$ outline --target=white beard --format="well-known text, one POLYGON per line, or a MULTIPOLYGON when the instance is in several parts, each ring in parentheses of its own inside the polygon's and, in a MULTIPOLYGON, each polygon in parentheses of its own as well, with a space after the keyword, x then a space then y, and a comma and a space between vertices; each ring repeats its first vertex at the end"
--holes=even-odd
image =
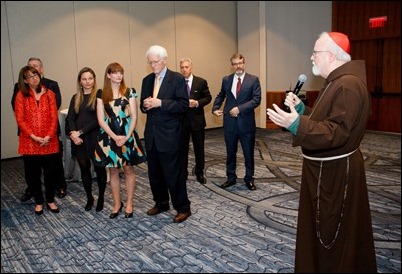
POLYGON ((316 76, 321 76, 321 73, 319 68, 315 65, 313 65, 312 70, 313 74, 316 76))

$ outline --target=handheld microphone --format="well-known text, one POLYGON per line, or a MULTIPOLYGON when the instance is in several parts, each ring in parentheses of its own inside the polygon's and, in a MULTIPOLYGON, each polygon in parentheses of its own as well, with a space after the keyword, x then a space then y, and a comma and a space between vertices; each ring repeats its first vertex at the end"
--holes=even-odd
MULTIPOLYGON (((299 75, 297 84, 296 85, 293 91, 292 92, 296 95, 300 92, 301 88, 306 80, 307 80, 307 76, 304 74, 300 74, 302 75, 299 75)), ((285 107, 285 111, 290 113, 290 109, 286 104, 285 107)), ((290 89, 289 93, 291 91, 290 89)), ((288 92, 287 90, 286 93, 288 92)))
POLYGON ((299 92, 300 92, 301 88, 306 80, 307 80, 307 76, 304 74, 300 74, 302 75, 299 75, 297 84, 296 85, 293 92, 296 96, 299 92))

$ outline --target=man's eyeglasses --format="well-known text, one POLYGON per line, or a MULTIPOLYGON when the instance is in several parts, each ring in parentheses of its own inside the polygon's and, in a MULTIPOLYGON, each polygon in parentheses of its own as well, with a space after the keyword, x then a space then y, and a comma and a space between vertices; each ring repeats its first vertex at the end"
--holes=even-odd
POLYGON ((237 66, 242 65, 245 63, 243 62, 239 62, 237 63, 232 63, 232 66, 237 66))
POLYGON ((28 81, 29 80, 35 78, 39 78, 39 75, 38 74, 34 74, 26 77, 28 81))
POLYGON ((331 52, 329 51, 312 51, 312 56, 315 57, 318 53, 327 52, 331 52))
POLYGON ((160 60, 156 61, 148 61, 147 63, 152 66, 159 65, 162 60, 161 58, 160 60))

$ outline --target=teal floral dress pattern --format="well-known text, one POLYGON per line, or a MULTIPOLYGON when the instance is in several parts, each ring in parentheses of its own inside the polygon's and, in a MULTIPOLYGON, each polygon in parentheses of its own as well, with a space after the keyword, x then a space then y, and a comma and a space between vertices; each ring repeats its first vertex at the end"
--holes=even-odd
MULTIPOLYGON (((125 144, 121 147, 117 146, 114 140, 101 128, 97 139, 97 143, 95 151, 95 157, 94 161, 95 165, 106 167, 113 167, 120 168, 129 165, 137 165, 146 161, 145 151, 138 136, 138 134, 135 129, 134 132, 125 144)), ((132 118, 130 113, 129 98, 137 98, 138 96, 134 88, 129 88, 124 96, 113 100, 104 106, 104 119, 114 133, 118 135, 125 135, 129 128, 132 118)), ((102 90, 98 90, 97 94, 97 98, 101 98, 102 90)))

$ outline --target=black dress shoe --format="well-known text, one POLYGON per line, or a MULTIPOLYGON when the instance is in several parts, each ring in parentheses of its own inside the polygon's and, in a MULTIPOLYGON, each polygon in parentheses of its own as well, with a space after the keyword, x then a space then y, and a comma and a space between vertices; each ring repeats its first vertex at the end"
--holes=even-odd
POLYGON ((157 207, 155 206, 147 211, 147 215, 154 216, 152 215, 156 215, 158 214, 169 210, 170 208, 169 206, 165 207, 157 207))
POLYGON ((187 211, 189 212, 179 213, 174 217, 173 222, 176 223, 180 223, 184 221, 190 216, 191 216, 191 211, 187 211))
POLYGON ((91 210, 94 203, 94 199, 93 197, 89 199, 88 199, 86 204, 85 207, 85 211, 89 211, 91 210))
POLYGON ((121 205, 118 211, 115 213, 112 212, 109 217, 112 219, 116 218, 119 214, 121 211, 122 213, 123 204, 121 201, 121 205))
POLYGON ((20 200, 21 202, 25 202, 31 199, 32 198, 33 198, 32 192, 31 194, 29 191, 25 191, 25 193, 21 196, 20 200))
POLYGON ((56 194, 58 198, 64 198, 67 194, 66 189, 65 189, 61 188, 63 189, 58 190, 56 194))
POLYGON ((205 177, 202 175, 198 176, 196 176, 198 182, 202 184, 206 184, 206 182, 207 182, 205 177))
POLYGON ((53 209, 48 205, 50 204, 47 204, 47 209, 51 211, 53 213, 59 213, 60 211, 58 207, 57 207, 53 209))
POLYGON ((252 182, 247 182, 245 183, 248 189, 251 190, 256 190, 256 187, 254 183, 252 182))
POLYGON ((232 182, 228 181, 227 181, 220 186, 222 189, 223 187, 223 189, 233 185, 237 183, 234 181, 232 182))

